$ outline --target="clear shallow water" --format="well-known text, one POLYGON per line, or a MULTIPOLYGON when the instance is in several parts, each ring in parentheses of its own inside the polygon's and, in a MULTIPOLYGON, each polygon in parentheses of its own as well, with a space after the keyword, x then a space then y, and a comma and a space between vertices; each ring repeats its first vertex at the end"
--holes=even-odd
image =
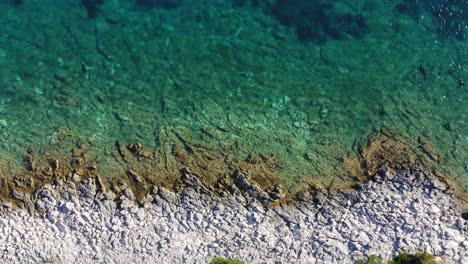
POLYGON ((468 185, 467 70, 466 1, 423 1, 415 4, 410 1, 305 1, 201 1, 104 1, 101 5, 91 1, 25 1, 20 4, 9 1, 0 1, 0 148, 5 160, 12 158, 20 164, 28 148, 33 148, 39 156, 73 158, 73 151, 84 144, 91 154, 90 160, 106 175, 125 174, 125 170, 132 169, 148 178, 175 172, 184 167, 197 167, 202 177, 229 175, 246 160, 250 169, 279 175, 288 188, 310 180, 329 182, 333 179, 347 184, 354 176, 342 166, 345 160, 356 157, 360 144, 371 134, 383 128, 388 128, 405 137, 416 146, 421 137, 432 143, 441 155, 441 166, 466 189, 468 185), (151 158, 159 167, 142 158, 122 165, 118 144, 129 146, 136 141, 152 154, 151 158))

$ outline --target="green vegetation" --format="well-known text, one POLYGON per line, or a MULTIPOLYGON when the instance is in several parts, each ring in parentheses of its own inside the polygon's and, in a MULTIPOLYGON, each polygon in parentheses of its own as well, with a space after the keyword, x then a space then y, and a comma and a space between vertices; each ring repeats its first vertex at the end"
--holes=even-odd
POLYGON ((358 261, 357 264, 383 264, 383 260, 379 257, 375 255, 371 255, 367 261, 361 260, 358 261))
POLYGON ((211 264, 246 264, 242 261, 237 259, 228 259, 221 257, 217 257, 212 260, 211 264))
MULTIPOLYGON (((436 263, 435 258, 436 257, 432 255, 427 253, 419 253, 413 254, 405 253, 401 253, 391 261, 387 263, 392 264, 434 264, 436 263)), ((371 255, 367 261, 363 260, 361 260, 357 261, 357 264, 383 264, 384 262, 381 258, 375 255, 371 255)))
POLYGON ((435 258, 436 257, 432 255, 427 253, 418 253, 414 254, 402 253, 401 254, 394 258, 390 263, 391 264, 434 264, 436 263, 435 258))

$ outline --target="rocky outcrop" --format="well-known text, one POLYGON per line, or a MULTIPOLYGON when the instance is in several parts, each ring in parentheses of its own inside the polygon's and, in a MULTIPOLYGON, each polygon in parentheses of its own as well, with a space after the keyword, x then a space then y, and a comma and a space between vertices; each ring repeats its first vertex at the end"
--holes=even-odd
MULTIPOLYGON (((186 173, 186 187, 175 193, 163 187, 155 187, 145 198, 143 205, 134 203, 135 196, 130 189, 125 189, 119 197, 98 187, 95 180, 91 179, 83 182, 75 189, 72 183, 59 186, 46 185, 36 192, 35 215, 31 216, 27 211, 4 204, 0 211, 0 261, 8 262, 62 261, 66 263, 101 261, 116 263, 163 263, 207 263, 215 256, 238 257, 249 263, 351 263, 373 253, 387 259, 402 251, 416 252, 425 251, 434 254, 449 263, 466 263, 468 259, 468 222, 462 218, 462 211, 451 189, 431 175, 420 171, 407 170, 396 173, 390 173, 358 186, 357 190, 320 191, 312 195, 305 195, 293 203, 274 206, 257 197, 262 195, 251 184, 235 194, 214 195, 192 175, 186 173)), ((246 175, 239 175, 238 185, 247 184, 246 175)))

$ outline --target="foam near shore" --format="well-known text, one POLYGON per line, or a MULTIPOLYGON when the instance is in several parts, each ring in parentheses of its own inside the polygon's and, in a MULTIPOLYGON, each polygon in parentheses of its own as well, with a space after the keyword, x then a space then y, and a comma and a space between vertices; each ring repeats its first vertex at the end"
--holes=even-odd
POLYGON ((124 263, 208 263, 216 256, 235 257, 250 263, 351 263, 375 253, 387 260, 401 252, 426 252, 434 254, 447 263, 466 263, 468 259, 468 222, 462 218, 462 208, 458 203, 454 192, 435 177, 424 172, 407 170, 393 174, 389 173, 362 184, 356 190, 324 191, 298 197, 296 202, 274 206, 258 200, 258 195, 234 188, 230 194, 216 196, 192 178, 183 190, 175 193, 163 188, 156 188, 147 196, 144 205, 138 206, 134 201, 134 195, 129 189, 117 198, 114 193, 102 191, 92 179, 82 182, 76 189, 72 183, 59 186, 46 185, 35 193, 37 200, 30 208, 18 208, 5 203, 0 210, 0 260, 4 263, 32 263, 49 261, 63 263, 88 263, 93 262, 124 263))

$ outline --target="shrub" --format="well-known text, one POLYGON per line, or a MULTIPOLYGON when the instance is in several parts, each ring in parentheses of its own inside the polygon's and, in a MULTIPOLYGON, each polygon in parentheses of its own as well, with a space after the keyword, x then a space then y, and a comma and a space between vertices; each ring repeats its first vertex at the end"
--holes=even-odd
POLYGON ((436 257, 432 255, 427 253, 417 253, 415 254, 401 253, 390 262, 390 264, 436 264, 435 258, 436 257))
MULTIPOLYGON (((389 264, 436 264, 435 258, 436 257, 432 255, 427 253, 420 253, 412 254, 406 253, 402 253, 397 256, 391 261, 390 260, 389 264)), ((375 255, 371 255, 367 261, 363 260, 361 260, 357 261, 357 264, 382 264, 384 263, 382 259, 375 255)))
POLYGON ((235 259, 228 259, 221 257, 217 257, 212 260, 211 264, 246 264, 243 261, 235 259))

